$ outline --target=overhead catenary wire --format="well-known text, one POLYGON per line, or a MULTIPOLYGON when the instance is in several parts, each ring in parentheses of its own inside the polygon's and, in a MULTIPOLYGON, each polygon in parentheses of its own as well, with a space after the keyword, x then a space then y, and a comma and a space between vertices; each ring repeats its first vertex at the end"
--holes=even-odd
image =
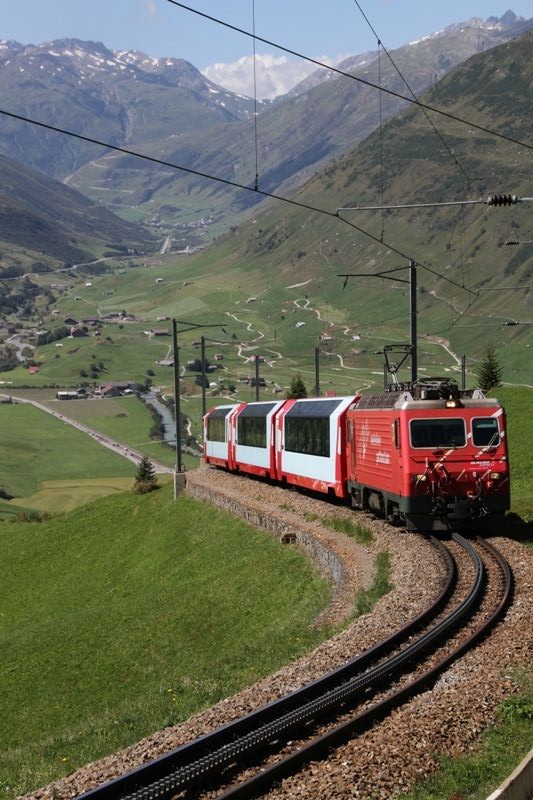
MULTIPOLYGON (((382 108, 382 93, 379 91, 379 132, 380 154, 380 185, 382 210, 381 217, 381 241, 384 237, 385 223, 384 192, 384 152, 382 108)), ((381 49, 382 43, 378 38, 378 65, 379 85, 381 86, 382 82, 381 77, 381 49)))
POLYGON ((257 191, 259 187, 258 159, 258 131, 257 94, 256 58, 255 14, 255 0, 252 0, 253 39, 253 73, 254 95, 254 135, 255 157, 255 176, 254 189, 257 191))
POLYGON ((405 77, 402 73, 389 52, 383 44, 367 16, 363 10, 358 0, 353 0, 370 29, 383 49, 389 60, 392 65, 411 94, 412 98, 419 104, 422 112, 454 162, 458 168, 463 174, 469 183, 470 178, 466 171, 460 163, 448 144, 429 116, 423 104, 420 104, 418 98, 405 77))
POLYGON ((339 220, 386 249, 409 261, 415 260, 418 266, 445 281, 471 294, 477 294, 446 276, 439 273, 411 255, 404 252, 357 225, 342 217, 337 213, 273 193, 213 175, 146 154, 108 143, 98 139, 74 132, 19 114, 0 108, 0 114, 30 124, 108 149, 141 159, 145 161, 178 170, 242 190, 254 192, 263 196, 283 202, 298 208, 317 213, 339 220))
MULTIPOLYGON (((414 100, 418 103, 419 100, 405 77, 402 73, 392 56, 384 45, 361 6, 358 0, 353 0, 370 29, 376 38, 378 45, 382 47, 390 62, 411 94, 414 100)), ((423 104, 419 104, 419 106, 427 121, 433 129, 455 164, 466 178, 465 194, 468 193, 471 181, 470 177, 459 161, 455 154, 433 122, 423 104)), ((461 237, 460 240, 460 253, 458 261, 454 266, 460 262, 463 278, 463 287, 465 283, 464 258, 464 231, 461 225, 460 230, 461 237)), ((464 202, 459 204, 460 208, 458 217, 451 234, 450 242, 456 227, 464 221, 464 206, 468 204, 464 202)), ((387 207, 384 205, 382 189, 381 205, 382 204, 381 214, 383 219, 387 207)), ((380 116, 381 114, 381 91, 380 93, 380 116)), ((381 147, 383 153, 383 144, 381 147)), ((383 162, 381 168, 383 171, 383 162)))
MULTIPOLYGON (((305 60, 320 67, 402 100, 460 123, 485 133, 533 151, 533 144, 529 144, 458 116, 385 87, 381 87, 371 81, 362 78, 325 63, 262 37, 256 35, 255 38, 259 41, 289 54, 305 60)), ((254 34, 220 19, 191 7, 177 0, 167 0, 167 2, 211 21, 215 23, 252 38, 254 34)))

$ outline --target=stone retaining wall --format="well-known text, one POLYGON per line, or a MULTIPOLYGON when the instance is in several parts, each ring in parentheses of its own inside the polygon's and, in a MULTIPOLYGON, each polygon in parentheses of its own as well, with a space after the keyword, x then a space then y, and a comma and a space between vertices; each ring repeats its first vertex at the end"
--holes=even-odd
POLYGON ((316 625, 337 625, 351 616, 357 591, 370 585, 372 578, 368 555, 364 549, 343 535, 322 527, 318 522, 308 522, 299 514, 278 511, 273 505, 267 506, 249 497, 244 498, 242 494, 227 490, 217 478, 217 472, 199 469, 187 474, 186 489, 188 494, 200 500, 212 503, 249 523, 276 536, 283 542, 295 543, 313 562, 321 573, 334 587, 332 601, 315 621, 316 625))

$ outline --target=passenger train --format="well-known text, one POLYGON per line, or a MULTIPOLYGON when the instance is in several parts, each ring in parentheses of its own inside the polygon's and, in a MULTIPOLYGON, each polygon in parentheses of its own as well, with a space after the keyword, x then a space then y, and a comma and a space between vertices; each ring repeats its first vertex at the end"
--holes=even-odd
POLYGON ((501 518, 510 506, 510 488, 504 411, 498 400, 485 397, 480 390, 461 391, 450 379, 431 378, 378 394, 230 404, 211 408, 204 418, 204 462, 230 471, 256 475, 290 486, 300 487, 349 501, 354 508, 370 510, 409 530, 434 531, 466 526, 478 521, 487 524, 501 518))

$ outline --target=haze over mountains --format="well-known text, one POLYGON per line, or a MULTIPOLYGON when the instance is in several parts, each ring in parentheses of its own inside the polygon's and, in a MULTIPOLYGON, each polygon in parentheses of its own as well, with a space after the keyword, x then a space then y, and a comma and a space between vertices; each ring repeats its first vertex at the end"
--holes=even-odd
MULTIPOLYGON (((0 43, 0 85, 5 109, 118 146, 124 146, 187 168, 253 187, 255 175, 254 100, 225 90, 205 78, 194 66, 177 58, 157 59, 135 51, 112 52, 100 43, 63 40, 40 45, 0 43)), ((170 233, 176 224, 187 224, 202 218, 212 220, 206 237, 224 230, 244 216, 261 197, 172 169, 156 166, 4 117, 0 126, 0 152, 59 179, 130 220, 155 222, 170 233)), ((343 153, 365 138, 379 123, 378 91, 327 70, 320 70, 280 99, 259 103, 258 132, 258 181, 261 190, 289 193, 324 162, 343 153)), ((515 37, 533 24, 508 12, 500 19, 474 20, 457 24, 393 51, 392 57, 416 94, 420 94, 469 56, 515 37)), ((368 53, 350 58, 339 67, 375 84, 378 80, 376 53, 368 53)), ((409 93, 395 68, 381 56, 381 84, 403 95, 409 93)), ((382 94, 382 120, 396 114, 407 103, 382 94)))

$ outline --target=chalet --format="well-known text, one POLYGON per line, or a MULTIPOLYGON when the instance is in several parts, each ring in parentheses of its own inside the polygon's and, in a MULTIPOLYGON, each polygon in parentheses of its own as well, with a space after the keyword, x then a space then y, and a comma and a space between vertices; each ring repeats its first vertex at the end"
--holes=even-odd
POLYGON ((77 338, 86 337, 88 334, 87 330, 78 326, 75 326, 70 329, 69 337, 70 336, 73 338, 77 338))
POLYGON ((78 321, 71 316, 66 316, 63 321, 66 326, 76 326, 78 325, 78 321))
POLYGON ((167 329, 158 328, 154 329, 150 329, 149 334, 149 335, 154 336, 169 336, 169 330, 167 329))
POLYGON ((214 360, 219 361, 223 360, 224 359, 224 355, 220 353, 218 353, 214 355, 214 360))
POLYGON ((102 321, 100 317, 86 317, 88 318, 83 318, 82 321, 84 324, 93 326, 100 325, 102 321))
POLYGON ((35 366, 30 366, 28 369, 29 374, 35 374, 39 372, 40 368, 39 366, 33 365, 35 366))
POLYGON ((127 394, 133 394, 132 385, 130 382, 110 382, 99 386, 100 387, 94 392, 104 398, 121 396, 127 394))

